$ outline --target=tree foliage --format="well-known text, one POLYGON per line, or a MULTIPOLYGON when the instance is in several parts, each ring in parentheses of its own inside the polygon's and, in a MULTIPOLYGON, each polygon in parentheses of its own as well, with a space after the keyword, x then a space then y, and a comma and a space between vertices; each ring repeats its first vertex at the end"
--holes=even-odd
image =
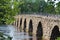
POLYGON ((21 12, 39 12, 46 13, 55 14, 59 14, 60 12, 60 2, 58 2, 57 5, 54 1, 50 0, 49 0, 46 2, 43 0, 35 0, 33 3, 32 0, 28 1, 30 0, 23 0, 24 2, 24 4, 20 6, 21 8, 21 12), (55 8, 55 6, 56 6, 56 7, 55 8))
POLYGON ((60 2, 59 2, 55 5, 57 5, 56 9, 56 13, 59 14, 60 14, 60 2))
POLYGON ((44 10, 45 10, 46 13, 57 13, 55 12, 55 8, 54 5, 55 7, 54 2, 50 1, 49 2, 48 0, 47 5, 44 10))
POLYGON ((19 8, 18 8, 21 3, 22 5, 22 2, 15 0, 0 0, 0 24, 9 24, 13 23, 14 19, 14 16, 17 15, 18 11, 19 13, 19 8))
POLYGON ((41 8, 43 11, 44 7, 45 5, 46 7, 46 2, 41 0, 36 0, 35 2, 31 2, 33 1, 31 0, 30 1, 24 0, 24 4, 20 6, 21 8, 21 12, 41 12, 41 8))

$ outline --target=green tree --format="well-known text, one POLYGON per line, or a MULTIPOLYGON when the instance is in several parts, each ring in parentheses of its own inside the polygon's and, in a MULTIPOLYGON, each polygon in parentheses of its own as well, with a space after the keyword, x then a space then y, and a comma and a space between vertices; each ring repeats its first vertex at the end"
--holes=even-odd
POLYGON ((21 3, 21 2, 15 0, 11 1, 13 0, 0 0, 0 24, 12 24, 14 20, 14 16, 18 14, 19 10, 19 8, 18 8, 21 3))
POLYGON ((57 3, 56 12, 58 14, 60 14, 60 2, 57 3))
POLYGON ((45 8, 47 5, 48 4, 44 1, 40 1, 39 4, 39 10, 37 11, 42 12, 44 12, 45 8))
POLYGON ((55 7, 53 0, 52 2, 51 0, 47 2, 47 6, 46 6, 44 11, 47 13, 57 13, 55 12, 55 8, 54 5, 55 7))
POLYGON ((35 2, 32 2, 32 0, 28 1, 30 0, 26 1, 28 0, 24 0, 24 4, 20 6, 21 8, 21 12, 43 12, 44 10, 45 5, 46 7, 46 2, 43 0, 35 0, 35 2), (42 10, 41 11, 41 9, 42 9, 42 10))
POLYGON ((49 13, 53 14, 51 13, 55 14, 58 10, 60 8, 56 7, 58 8, 55 8, 55 2, 51 0, 49 0, 46 2, 43 0, 34 0, 34 2, 31 0, 23 0, 24 2, 24 4, 20 6, 21 8, 21 12, 40 12, 45 13, 49 13))

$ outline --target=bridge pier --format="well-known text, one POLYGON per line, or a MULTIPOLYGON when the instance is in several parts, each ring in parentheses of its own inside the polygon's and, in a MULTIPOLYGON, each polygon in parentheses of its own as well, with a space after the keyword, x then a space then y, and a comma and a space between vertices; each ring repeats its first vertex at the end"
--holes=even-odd
POLYGON ((43 33, 43 40, 50 40, 50 27, 49 29, 50 24, 49 26, 47 21, 46 23, 47 20, 43 21, 42 21, 43 33))
POLYGON ((37 30, 37 24, 35 23, 33 23, 33 34, 36 34, 37 30))
POLYGON ((20 31, 20 19, 19 17, 17 22, 18 22, 17 26, 18 24, 17 28, 18 26, 18 31, 20 31))
POLYGON ((43 28, 43 39, 46 40, 50 40, 50 31, 49 33, 50 29, 48 32, 48 29, 47 28, 43 28))
POLYGON ((31 20, 27 19, 25 20, 27 20, 26 25, 26 32, 28 32, 29 26, 29 21, 31 20))
POLYGON ((17 18, 15 22, 16 22, 16 25, 15 25, 17 28, 17 18))
POLYGON ((22 18, 22 26, 21 27, 23 31, 24 25, 24 18, 22 18))

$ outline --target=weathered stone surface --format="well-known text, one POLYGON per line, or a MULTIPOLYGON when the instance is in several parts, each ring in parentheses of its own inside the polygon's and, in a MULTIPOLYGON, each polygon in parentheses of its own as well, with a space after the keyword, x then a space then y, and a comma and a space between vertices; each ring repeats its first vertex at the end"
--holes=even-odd
POLYGON ((17 15, 19 16, 15 16, 16 20, 14 23, 14 25, 18 26, 18 29, 20 26, 20 20, 22 17, 22 30, 24 27, 24 21, 26 18, 26 30, 28 33, 29 25, 30 20, 32 20, 33 30, 33 34, 36 34, 37 29, 39 21, 40 23, 41 21, 43 32, 43 38, 47 40, 49 40, 53 29, 55 25, 56 27, 56 24, 59 28, 60 31, 60 19, 59 18, 51 17, 47 16, 49 17, 45 16, 37 15, 17 15), (18 25, 17 24, 18 22, 18 25))

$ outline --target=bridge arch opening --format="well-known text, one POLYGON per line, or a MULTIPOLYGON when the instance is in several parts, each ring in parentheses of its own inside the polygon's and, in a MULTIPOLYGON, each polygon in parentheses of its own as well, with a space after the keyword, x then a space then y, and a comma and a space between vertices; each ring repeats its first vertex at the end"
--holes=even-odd
POLYGON ((36 33, 37 39, 38 40, 42 40, 43 33, 42 24, 43 23, 39 22, 38 25, 36 33))
POLYGON ((22 17, 20 20, 20 31, 22 31, 22 17))
POLYGON ((20 28, 22 24, 22 17, 20 20, 20 28))
POLYGON ((58 36, 59 38, 60 36, 59 27, 57 25, 55 26, 54 27, 51 34, 50 40, 56 40, 58 36))
POLYGON ((26 18, 24 21, 24 33, 26 30, 26 18))
POLYGON ((30 20, 29 25, 29 32, 28 30, 29 34, 32 34, 33 30, 32 20, 30 20))

